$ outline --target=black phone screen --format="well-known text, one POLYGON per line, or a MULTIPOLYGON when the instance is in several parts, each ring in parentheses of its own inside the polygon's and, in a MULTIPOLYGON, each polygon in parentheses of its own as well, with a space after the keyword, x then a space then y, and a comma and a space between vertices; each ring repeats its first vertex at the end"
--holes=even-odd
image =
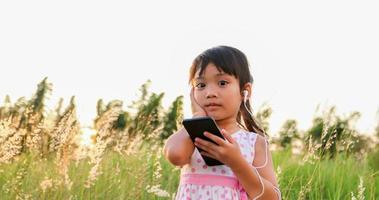
MULTIPOLYGON (((196 137, 212 142, 216 144, 214 141, 203 135, 205 131, 215 135, 223 139, 225 139, 221 133, 214 120, 210 117, 196 117, 198 118, 183 119, 183 124, 191 139, 194 143, 196 137)), ((208 166, 222 165, 224 164, 215 159, 202 155, 201 155, 208 166)), ((199 152, 200 152, 204 151, 200 148, 198 148, 199 152)))

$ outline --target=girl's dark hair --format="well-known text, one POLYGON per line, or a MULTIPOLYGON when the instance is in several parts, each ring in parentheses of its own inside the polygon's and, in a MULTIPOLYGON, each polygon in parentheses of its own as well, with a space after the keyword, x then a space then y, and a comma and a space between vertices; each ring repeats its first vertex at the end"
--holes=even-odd
MULTIPOLYGON (((235 77, 239 80, 240 91, 246 83, 253 83, 253 78, 250 72, 249 67, 248 61, 244 53, 237 49, 232 47, 226 46, 218 46, 209 49, 203 52, 195 58, 190 69, 189 83, 191 84, 197 71, 199 71, 201 75, 209 63, 213 63, 217 68, 217 69, 235 77)), ((250 131, 257 133, 263 136, 265 135, 265 131, 261 128, 254 117, 250 115, 243 104, 241 103, 239 112, 237 117, 237 121, 239 125, 250 131)), ((250 100, 246 101, 246 106, 251 110, 250 100)))

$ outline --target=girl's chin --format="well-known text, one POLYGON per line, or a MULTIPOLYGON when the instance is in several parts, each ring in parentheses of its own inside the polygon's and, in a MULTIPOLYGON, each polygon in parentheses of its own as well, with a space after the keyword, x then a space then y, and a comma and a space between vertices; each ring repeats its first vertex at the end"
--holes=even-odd
POLYGON ((224 118, 219 115, 211 113, 208 113, 208 116, 212 118, 216 121, 223 119, 221 118, 224 118))
POLYGON ((212 118, 216 121, 220 121, 230 118, 231 116, 230 117, 225 115, 222 115, 214 113, 207 113, 207 117, 208 116, 212 118))
POLYGON ((215 120, 218 120, 220 118, 218 116, 211 113, 207 113, 207 117, 208 116, 215 120))

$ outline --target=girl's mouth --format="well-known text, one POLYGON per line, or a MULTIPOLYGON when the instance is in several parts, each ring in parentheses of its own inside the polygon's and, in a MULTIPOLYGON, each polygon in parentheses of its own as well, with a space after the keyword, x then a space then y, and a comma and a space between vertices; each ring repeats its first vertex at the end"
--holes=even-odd
POLYGON ((221 107, 221 105, 216 103, 208 103, 210 104, 206 104, 205 107, 208 109, 216 109, 220 107, 221 107))

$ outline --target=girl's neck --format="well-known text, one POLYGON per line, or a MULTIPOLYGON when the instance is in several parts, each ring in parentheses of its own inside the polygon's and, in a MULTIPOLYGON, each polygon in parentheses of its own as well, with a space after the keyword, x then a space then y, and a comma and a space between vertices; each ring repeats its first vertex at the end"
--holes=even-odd
POLYGON ((216 121, 216 122, 218 126, 221 129, 225 129, 229 135, 230 134, 231 134, 239 130, 241 128, 238 125, 237 121, 235 119, 227 118, 229 119, 217 120, 216 121))

